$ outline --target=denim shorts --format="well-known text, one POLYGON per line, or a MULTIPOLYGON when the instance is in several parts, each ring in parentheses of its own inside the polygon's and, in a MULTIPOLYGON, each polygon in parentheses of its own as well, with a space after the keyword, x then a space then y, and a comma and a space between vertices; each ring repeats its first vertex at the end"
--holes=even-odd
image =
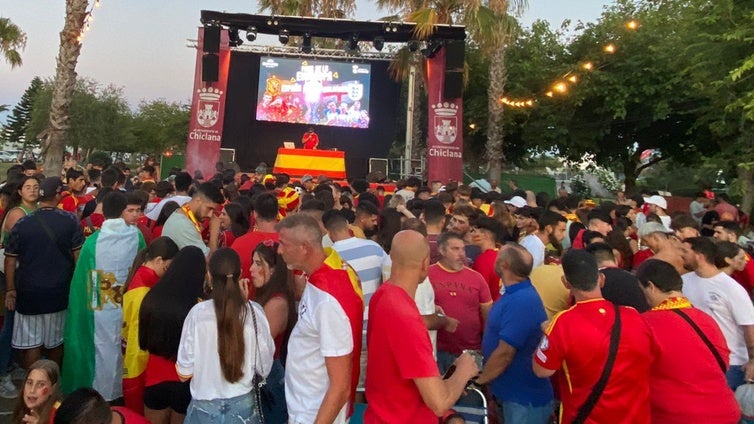
POLYGON ((238 397, 226 399, 198 400, 192 399, 188 407, 186 417, 184 422, 187 424, 261 424, 255 403, 254 397, 250 394, 246 394, 238 397))

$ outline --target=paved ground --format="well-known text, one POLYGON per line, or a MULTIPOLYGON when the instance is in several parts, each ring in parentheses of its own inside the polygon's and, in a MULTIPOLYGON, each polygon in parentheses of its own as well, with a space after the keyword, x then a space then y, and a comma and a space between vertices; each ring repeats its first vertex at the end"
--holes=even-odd
MULTIPOLYGON (((10 424, 12 411, 16 401, 16 399, 6 399, 0 398, 0 424, 10 424)), ((14 381, 14 382, 18 388, 22 388, 21 380, 14 381)))

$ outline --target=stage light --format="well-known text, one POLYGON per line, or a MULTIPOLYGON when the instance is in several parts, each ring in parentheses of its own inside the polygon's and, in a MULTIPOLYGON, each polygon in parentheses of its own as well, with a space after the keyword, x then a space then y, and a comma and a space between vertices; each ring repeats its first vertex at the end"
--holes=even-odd
POLYGON ((229 46, 231 47, 235 47, 243 44, 243 40, 240 37, 238 28, 231 27, 228 31, 229 37, 229 46))
POLYGON ((355 53, 359 51, 359 47, 358 43, 359 39, 359 34, 357 33, 353 33, 347 40, 346 38, 345 51, 348 53, 355 53))
POLYGON ((302 40, 301 49, 302 52, 308 54, 312 52, 312 37, 310 33, 305 33, 302 40))
POLYGON ((289 41, 289 31, 287 30, 281 30, 279 34, 279 42, 284 45, 286 45, 289 41))
POLYGON ((414 52, 418 51, 420 46, 418 41, 416 40, 409 40, 407 44, 408 49, 410 52, 414 52))
POLYGON ((384 44, 385 41, 383 37, 375 37, 374 41, 373 39, 373 44, 374 48, 378 51, 382 51, 384 44))
POLYGON ((257 36, 257 30, 255 26, 251 26, 247 29, 246 38, 249 42, 252 42, 256 40, 257 36))
POLYGON ((428 43, 426 48, 421 50, 422 54, 427 58, 433 58, 439 51, 443 44, 441 40, 430 40, 428 43))
POLYGON ((398 27, 395 25, 391 23, 388 23, 385 27, 385 32, 387 33, 394 32, 394 33, 398 31, 398 27))

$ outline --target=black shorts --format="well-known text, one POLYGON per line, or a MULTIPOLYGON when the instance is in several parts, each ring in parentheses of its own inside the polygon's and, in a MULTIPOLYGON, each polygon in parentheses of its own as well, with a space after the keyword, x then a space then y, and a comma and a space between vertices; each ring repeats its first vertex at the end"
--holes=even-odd
POLYGON ((167 408, 171 408, 175 412, 179 414, 186 414, 187 408, 191 400, 190 385, 190 381, 182 382, 169 381, 150 386, 145 388, 144 397, 144 403, 145 407, 155 410, 163 410, 167 408))

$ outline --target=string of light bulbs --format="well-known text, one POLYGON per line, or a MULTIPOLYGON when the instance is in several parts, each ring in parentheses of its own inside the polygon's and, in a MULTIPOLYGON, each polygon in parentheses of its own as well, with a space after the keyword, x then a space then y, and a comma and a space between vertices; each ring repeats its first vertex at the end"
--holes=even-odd
POLYGON ((94 19, 94 10, 100 7, 100 0, 94 0, 93 4, 85 14, 84 23, 81 31, 76 38, 77 42, 81 43, 84 37, 85 33, 91 29, 91 25, 94 19))
MULTIPOLYGON (((579 79, 577 72, 590 72, 598 68, 591 61, 587 61, 580 64, 577 70, 570 71, 562 76, 555 82, 551 85, 549 90, 544 93, 546 97, 550 98, 567 93, 570 87, 578 83, 579 79)), ((534 107, 538 101, 535 97, 523 98, 518 98, 500 97, 499 102, 511 108, 525 108, 534 107)), ((613 54, 617 52, 617 46, 613 43, 609 43, 602 47, 603 52, 607 54, 613 54)), ((631 20, 625 23, 625 27, 629 30, 633 31, 638 29, 641 25, 635 20, 631 20)), ((603 65, 599 68, 606 66, 607 65, 603 65)))

